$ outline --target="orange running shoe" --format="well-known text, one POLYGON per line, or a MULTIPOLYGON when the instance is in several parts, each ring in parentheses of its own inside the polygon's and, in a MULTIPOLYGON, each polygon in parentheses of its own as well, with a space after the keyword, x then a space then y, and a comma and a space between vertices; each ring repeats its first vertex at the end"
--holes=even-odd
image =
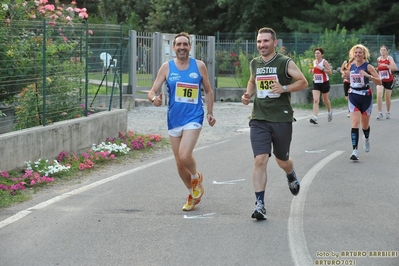
POLYGON ((199 177, 196 179, 191 180, 192 187, 192 191, 193 199, 200 199, 204 193, 204 188, 202 184, 203 180, 203 177, 201 173, 199 171, 198 174, 199 177))
POLYGON ((200 204, 201 198, 195 199, 194 200, 191 194, 189 194, 187 198, 187 203, 182 207, 183 211, 190 211, 195 209, 195 204, 196 206, 199 202, 200 204))

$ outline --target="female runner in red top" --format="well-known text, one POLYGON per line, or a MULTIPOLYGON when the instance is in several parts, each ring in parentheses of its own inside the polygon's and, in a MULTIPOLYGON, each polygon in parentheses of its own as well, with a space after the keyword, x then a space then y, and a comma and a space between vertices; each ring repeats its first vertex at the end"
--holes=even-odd
POLYGON ((388 48, 384 45, 380 47, 380 52, 381 56, 377 58, 378 65, 377 69, 381 80, 383 85, 376 85, 377 93, 377 106, 379 114, 378 113, 377 119, 379 120, 383 119, 382 106, 382 101, 384 92, 385 90, 386 114, 386 120, 391 118, 390 110, 391 104, 391 95, 394 85, 394 77, 392 73, 393 71, 397 71, 397 66, 392 57, 388 53, 388 48))

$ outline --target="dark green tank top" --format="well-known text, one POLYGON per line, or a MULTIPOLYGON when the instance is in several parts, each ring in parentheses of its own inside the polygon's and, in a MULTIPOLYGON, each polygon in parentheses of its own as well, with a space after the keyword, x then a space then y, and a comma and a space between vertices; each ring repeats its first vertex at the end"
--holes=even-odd
POLYGON ((277 81, 283 85, 288 85, 292 83, 292 77, 288 76, 287 69, 288 71, 288 64, 291 59, 283 55, 277 53, 270 61, 266 62, 260 56, 253 59, 250 63, 250 67, 255 79, 256 91, 252 112, 250 119, 263 120, 270 122, 291 122, 295 121, 293 114, 293 110, 291 106, 291 98, 290 93, 284 93, 276 95, 272 94, 270 89, 270 85, 277 81))

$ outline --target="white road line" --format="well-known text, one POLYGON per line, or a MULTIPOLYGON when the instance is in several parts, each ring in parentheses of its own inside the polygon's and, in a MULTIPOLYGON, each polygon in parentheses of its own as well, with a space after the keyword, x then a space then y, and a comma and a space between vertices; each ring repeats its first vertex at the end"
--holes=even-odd
POLYGON ((14 222, 19 220, 28 215, 32 212, 28 210, 23 210, 12 216, 0 222, 0 228, 2 228, 14 222))
POLYGON ((304 233, 303 222, 303 214, 307 193, 311 184, 313 180, 321 169, 331 161, 338 156, 344 152, 342 151, 335 151, 335 152, 326 157, 309 170, 301 181, 301 187, 300 192, 297 196, 293 198, 291 206, 290 214, 288 222, 288 231, 289 245, 291 253, 292 258, 296 266, 313 265, 313 261, 307 247, 306 240, 304 233))
MULTIPOLYGON (((42 209, 52 204, 62 200, 70 196, 75 195, 93 188, 133 173, 153 166, 173 159, 175 157, 171 156, 142 166, 141 166, 106 178, 90 184, 60 195, 38 204, 25 210, 19 212, 0 222, 0 229, 14 222, 15 222, 32 213, 32 210, 37 210, 42 209)), ((215 144, 215 143, 197 148, 195 151, 205 149, 217 145, 231 141, 232 140, 225 140, 219 142, 215 144)))
POLYGON ((321 149, 323 150, 316 150, 308 151, 310 150, 305 150, 306 153, 321 153, 325 151, 325 149, 321 149))
POLYGON ((208 217, 214 215, 217 213, 207 213, 209 214, 196 215, 192 216, 184 215, 183 218, 186 219, 194 219, 209 218, 214 218, 212 217, 208 217))
POLYGON ((245 181, 245 179, 240 179, 236 180, 222 181, 219 182, 217 181, 213 181, 213 184, 219 185, 226 184, 230 184, 228 185, 232 184, 236 184, 236 183, 241 181, 245 181))

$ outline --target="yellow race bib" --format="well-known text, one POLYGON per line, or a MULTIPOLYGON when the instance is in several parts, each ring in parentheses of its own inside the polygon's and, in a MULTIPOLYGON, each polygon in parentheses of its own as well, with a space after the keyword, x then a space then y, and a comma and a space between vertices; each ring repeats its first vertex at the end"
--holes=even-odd
POLYGON ((175 96, 175 100, 176 102, 185 103, 198 104, 199 86, 198 84, 186 83, 182 82, 178 82, 176 83, 175 96))

